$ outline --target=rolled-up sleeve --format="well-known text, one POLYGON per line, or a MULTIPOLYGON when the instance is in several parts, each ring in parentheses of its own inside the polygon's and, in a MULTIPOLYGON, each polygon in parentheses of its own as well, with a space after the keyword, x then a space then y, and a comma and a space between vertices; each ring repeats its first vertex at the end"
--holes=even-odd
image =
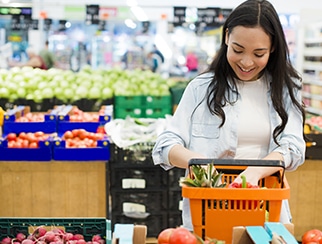
MULTIPOLYGON (((276 147, 273 151, 281 153, 283 156, 286 170, 291 171, 295 170, 298 167, 303 164, 305 160, 305 156, 306 144, 303 135, 303 120, 302 115, 298 108, 293 104, 288 96, 284 99, 286 106, 288 117, 288 121, 284 130, 280 136, 278 140, 280 146, 276 147)), ((301 104, 302 98, 301 94, 301 90, 296 89, 295 94, 297 101, 301 104)))
POLYGON ((199 90, 200 84, 204 82, 206 85, 209 78, 196 78, 187 85, 176 110, 172 117, 168 121, 166 128, 158 137, 152 151, 152 155, 153 161, 155 165, 159 165, 166 170, 173 168, 174 167, 170 164, 168 156, 169 152, 174 145, 181 145, 188 148, 191 136, 191 117, 196 106, 198 102, 198 96, 204 95, 204 87, 199 90))

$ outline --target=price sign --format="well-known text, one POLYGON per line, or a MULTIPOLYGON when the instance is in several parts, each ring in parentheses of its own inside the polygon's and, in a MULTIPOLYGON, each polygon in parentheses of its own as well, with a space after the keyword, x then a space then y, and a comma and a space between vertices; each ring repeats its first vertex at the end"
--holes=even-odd
POLYGON ((95 24, 99 24, 99 5, 86 5, 86 18, 85 23, 88 25, 95 24))
POLYGON ((59 31, 65 31, 66 29, 66 25, 67 21, 65 20, 59 20, 59 27, 58 25, 59 31))
POLYGON ((199 26, 202 22, 203 23, 208 27, 214 28, 215 27, 219 27, 223 25, 230 13, 231 13, 232 9, 211 8, 210 8, 198 8, 198 20, 197 22, 199 26))
POLYGON ((32 12, 32 8, 28 7, 21 7, 23 8, 17 7, 0 7, 0 15, 11 15, 26 16, 30 16, 31 18, 32 12))
POLYGON ((30 28, 34 30, 38 30, 39 26, 39 20, 37 19, 32 19, 31 26, 30 28))
POLYGON ((174 27, 178 26, 182 26, 186 19, 186 7, 174 7, 174 12, 173 23, 174 27))
POLYGON ((21 30, 21 26, 20 17, 19 15, 12 15, 11 20, 11 30, 21 30))
POLYGON ((106 25, 106 21, 104 20, 100 20, 98 25, 98 29, 99 31, 103 31, 106 30, 105 25, 106 25))

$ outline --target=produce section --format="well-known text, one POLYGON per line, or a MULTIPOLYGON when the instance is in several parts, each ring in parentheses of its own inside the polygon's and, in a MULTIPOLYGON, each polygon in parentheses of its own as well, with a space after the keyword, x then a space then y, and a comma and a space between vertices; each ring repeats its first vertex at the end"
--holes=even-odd
MULTIPOLYGON (((156 241, 160 232, 170 227, 177 227, 181 225, 181 211, 182 189, 178 182, 183 183, 184 170, 176 169, 166 171, 153 165, 150 153, 156 136, 148 133, 160 131, 152 124, 157 121, 164 121, 165 117, 172 114, 179 102, 187 82, 174 80, 165 80, 153 73, 136 70, 130 72, 118 70, 109 71, 93 70, 86 67, 80 72, 86 77, 104 76, 104 87, 109 79, 111 95, 102 98, 103 87, 96 82, 100 79, 90 80, 91 85, 99 88, 100 94, 96 96, 88 94, 98 89, 86 88, 87 93, 82 93, 82 89, 76 90, 83 96, 77 96, 73 99, 55 93, 50 96, 40 96, 36 99, 21 97, 16 93, 1 98, 0 102, 4 109, 3 120, 3 133, 0 143, 0 157, 3 172, 11 171, 9 179, 11 191, 20 192, 19 187, 28 192, 28 189, 22 187, 27 184, 36 190, 37 183, 30 183, 30 175, 39 180, 43 186, 53 189, 67 189, 62 199, 56 199, 46 196, 36 197, 26 206, 18 205, 20 210, 14 209, 6 210, 9 202, 13 202, 17 199, 9 197, 1 206, 2 216, 13 217, 39 217, 39 213, 32 208, 32 201, 43 201, 52 206, 62 206, 61 210, 43 211, 45 217, 56 217, 66 216, 67 208, 69 217, 92 216, 102 217, 111 220, 111 231, 116 223, 148 225, 147 235, 156 241), (78 200, 78 198, 68 199, 74 190, 76 195, 90 194, 90 199, 78 200), (122 79, 131 80, 130 84, 120 87, 122 79), (110 134, 106 130, 106 125, 114 125, 110 134), (78 201, 79 209, 72 207, 74 201, 78 201), (124 145, 118 146, 117 139, 123 140, 124 145), (134 123, 137 127, 120 127, 134 123), (100 193, 88 193, 94 189, 98 189, 100 193), (87 205, 93 205, 87 212, 85 209, 87 205), (23 164, 29 163, 29 172, 23 164), (18 182, 17 173, 24 182, 18 182), (65 183, 54 186, 56 181, 65 183), (88 171, 92 178, 85 177, 88 171), (79 186, 87 189, 80 192, 79 186), (138 131, 143 133, 138 135, 133 133, 138 131), (147 85, 149 80, 153 80, 152 84, 147 85), (93 208, 101 205, 98 211, 93 208), (89 181, 91 187, 85 187, 89 181), (117 133, 120 138, 113 138, 117 133), (157 84, 165 85, 159 88, 157 84), (95 177, 101 178, 95 181, 95 177), (48 178, 52 182, 46 182, 48 178)), ((307 159, 320 159, 320 145, 321 117, 313 115, 307 117, 305 131, 309 137, 307 159)), ((298 220, 299 210, 294 210, 295 237, 300 240, 304 232, 314 227, 320 228, 319 224, 304 227, 298 220)), ((258 200, 241 199, 230 206, 238 209, 252 206, 255 210, 263 206, 258 200)), ((16 69, 1 73, 2 78, 23 76, 16 69)), ((210 238, 199 234, 205 243, 221 243, 219 239, 210 238)), ((79 73, 74 73, 74 78, 66 78, 75 89, 79 73)), ((13 87, 5 85, 0 88, 2 92, 15 91, 13 87)), ((54 87, 54 83, 49 74, 56 70, 49 70, 47 77, 49 84, 54 87)), ((232 190, 241 190, 242 186, 222 185, 221 187, 237 188, 232 190)), ((43 85, 34 86, 34 93, 39 94, 43 85)), ((289 183, 293 185, 292 189, 297 190, 294 178, 290 177, 289 183)), ((28 87, 27 77, 19 85, 28 87)), ((64 78, 68 77, 69 72, 61 72, 64 78)), ((1 192, 8 183, 2 183, 1 192)), ((295 196, 291 196, 290 200, 293 205, 295 196)), ((265 219, 270 216, 264 213, 265 219)), ((28 69, 22 70, 28 74, 28 69)), ((31 194, 36 194, 33 189, 31 194)))

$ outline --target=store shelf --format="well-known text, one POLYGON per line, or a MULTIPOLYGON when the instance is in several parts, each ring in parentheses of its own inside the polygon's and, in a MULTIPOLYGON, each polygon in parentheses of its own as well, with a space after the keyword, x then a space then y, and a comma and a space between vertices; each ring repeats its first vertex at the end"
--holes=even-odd
POLYGON ((302 73, 304 86, 302 96, 303 94, 303 100, 306 105, 306 109, 308 113, 316 115, 322 115, 322 51, 322 34, 321 30, 322 24, 311 23, 303 27, 305 35, 301 44, 303 50, 303 54, 300 58, 301 67, 300 68, 302 73))

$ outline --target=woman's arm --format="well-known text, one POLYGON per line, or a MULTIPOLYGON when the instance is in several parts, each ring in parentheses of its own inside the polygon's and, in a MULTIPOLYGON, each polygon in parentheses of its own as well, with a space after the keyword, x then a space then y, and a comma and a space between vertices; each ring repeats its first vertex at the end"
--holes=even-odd
POLYGON ((188 163, 190 159, 195 158, 205 158, 204 156, 198 153, 193 152, 187 149, 181 145, 174 145, 170 150, 168 155, 171 165, 181 168, 188 168, 188 163))

